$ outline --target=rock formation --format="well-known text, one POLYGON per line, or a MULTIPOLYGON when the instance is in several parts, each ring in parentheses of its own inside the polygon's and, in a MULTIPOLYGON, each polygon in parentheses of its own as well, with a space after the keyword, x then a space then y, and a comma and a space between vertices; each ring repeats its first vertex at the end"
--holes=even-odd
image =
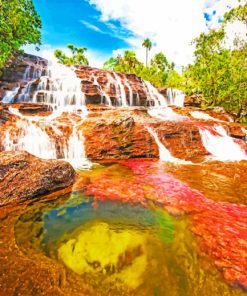
POLYGON ((56 160, 43 160, 33 156, 26 152, 13 152, 0 152, 0 206, 12 203, 19 202, 36 197, 70 185, 74 182, 74 171, 71 165, 65 162, 56 160))

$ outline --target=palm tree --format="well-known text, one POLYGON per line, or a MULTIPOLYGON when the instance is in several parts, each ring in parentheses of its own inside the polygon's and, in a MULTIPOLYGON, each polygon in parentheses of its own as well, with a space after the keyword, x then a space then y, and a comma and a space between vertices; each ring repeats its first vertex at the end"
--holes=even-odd
POLYGON ((147 38, 143 41, 142 46, 146 48, 146 68, 148 65, 148 51, 150 51, 152 47, 152 43, 150 39, 148 38, 147 38))

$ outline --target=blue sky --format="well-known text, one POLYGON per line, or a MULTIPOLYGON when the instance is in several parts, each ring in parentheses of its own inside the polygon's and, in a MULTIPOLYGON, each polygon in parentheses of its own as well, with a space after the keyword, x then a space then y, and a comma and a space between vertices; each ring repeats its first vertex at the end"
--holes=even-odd
MULTIPOLYGON (((57 48, 65 48, 68 43, 72 43, 79 47, 87 47, 89 51, 88 56, 92 55, 95 63, 100 64, 111 56, 113 51, 122 48, 128 48, 130 47, 129 43, 125 41, 125 38, 133 36, 131 32, 122 28, 120 24, 116 19, 108 22, 104 22, 100 20, 100 12, 86 0, 34 0, 35 7, 42 20, 42 45, 41 49, 46 48, 53 50, 57 48)), ((27 46, 29 52, 33 51, 33 47, 27 46)))
MULTIPOLYGON (((154 0, 150 1, 142 0, 33 0, 37 11, 40 15, 43 23, 42 34, 42 44, 40 56, 44 50, 52 52, 57 48, 64 49, 68 43, 88 48, 87 54, 91 65, 99 67, 111 56, 130 48, 135 50, 139 59, 145 61, 145 51, 142 47, 142 41, 147 37, 151 39, 154 45, 151 52, 151 56, 160 51, 164 52, 170 61, 174 61, 177 66, 185 65, 193 60, 193 49, 190 44, 193 39, 210 27, 217 27, 228 6, 232 7, 238 5, 238 0, 154 0)), ((34 53, 33 47, 29 46, 25 48, 27 52, 34 53)))
MULTIPOLYGON (((34 0, 35 7, 41 17, 43 25, 42 34, 42 40, 44 44, 49 44, 55 47, 63 47, 68 43, 72 43, 78 46, 84 46, 106 54, 111 54, 112 50, 129 46, 120 35, 118 38, 115 33, 105 24, 99 20, 100 16, 100 12, 98 11, 86 1, 82 0, 34 0)), ((118 23, 115 21, 111 23, 118 29, 118 23)))

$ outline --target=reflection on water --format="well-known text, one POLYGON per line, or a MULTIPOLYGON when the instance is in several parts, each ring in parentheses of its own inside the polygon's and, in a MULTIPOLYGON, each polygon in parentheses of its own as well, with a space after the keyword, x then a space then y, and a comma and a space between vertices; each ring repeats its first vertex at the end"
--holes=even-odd
MULTIPOLYGON (((86 285, 92 287, 92 292, 86 295, 167 295, 171 296, 202 295, 242 295, 241 291, 235 290, 225 283, 220 274, 209 262, 199 256, 195 239, 189 229, 190 218, 186 216, 182 218, 174 218, 165 210, 150 202, 141 205, 125 202, 104 200, 95 202, 95 199, 80 192, 75 192, 56 201, 42 204, 31 208, 28 212, 21 216, 15 226, 15 235, 17 243, 23 252, 28 256, 41 252, 59 264, 61 264, 67 268, 67 278, 73 278, 72 283, 79 286, 86 285)), ((65 295, 77 295, 74 291, 65 295)))

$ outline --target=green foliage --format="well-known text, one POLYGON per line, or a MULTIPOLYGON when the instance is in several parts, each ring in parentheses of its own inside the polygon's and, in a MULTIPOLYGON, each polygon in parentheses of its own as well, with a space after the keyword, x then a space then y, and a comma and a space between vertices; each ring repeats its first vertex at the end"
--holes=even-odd
POLYGON ((216 31, 211 29, 208 33, 201 33, 200 36, 193 41, 196 47, 194 54, 195 58, 194 64, 189 66, 183 71, 184 87, 188 94, 198 94, 202 95, 204 99, 202 103, 202 107, 215 106, 221 106, 235 115, 240 120, 247 116, 247 45, 246 40, 240 40, 236 38, 234 43, 235 47, 234 49, 227 48, 225 44, 225 27, 228 23, 236 20, 241 21, 247 25, 247 3, 243 6, 239 6, 226 13, 224 21, 220 29, 216 31))
POLYGON ((27 44, 40 44, 41 36, 40 30, 41 28, 41 20, 37 13, 33 4, 32 0, 0 0, 0 68, 3 67, 14 52, 19 50, 20 47, 27 44))
POLYGON ((66 65, 77 65, 77 66, 81 65, 86 66, 84 65, 89 65, 89 62, 85 55, 85 51, 87 51, 87 48, 78 48, 76 47, 72 44, 68 44, 67 47, 71 52, 72 54, 72 56, 66 56, 66 54, 61 50, 57 49, 54 53, 55 57, 57 58, 59 63, 66 65))
POLYGON ((145 80, 149 81, 157 87, 165 86, 170 72, 176 72, 173 70, 174 63, 169 64, 168 60, 163 53, 159 53, 155 55, 151 61, 151 67, 145 67, 144 64, 139 61, 136 56, 135 52, 129 50, 124 52, 123 56, 119 55, 116 58, 112 57, 104 63, 104 69, 108 70, 112 70, 128 74, 134 74, 140 77, 145 80))

